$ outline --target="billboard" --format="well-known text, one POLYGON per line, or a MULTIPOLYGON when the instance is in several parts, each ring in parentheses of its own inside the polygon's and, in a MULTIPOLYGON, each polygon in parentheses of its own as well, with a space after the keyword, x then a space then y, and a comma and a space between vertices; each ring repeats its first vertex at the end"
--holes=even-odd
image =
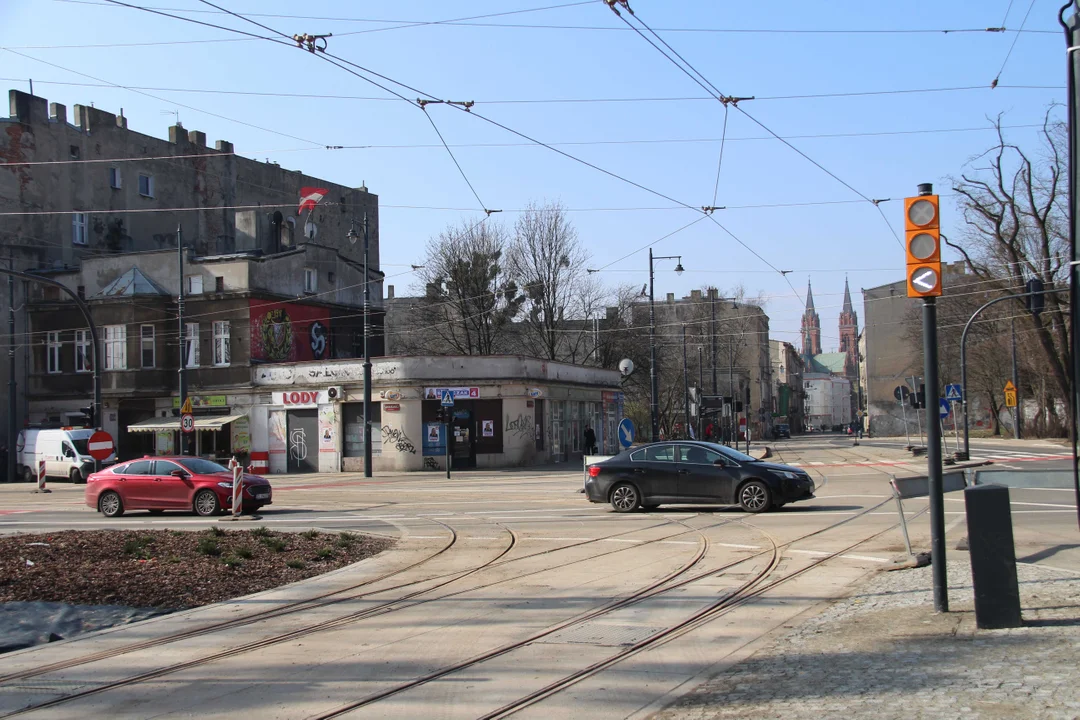
POLYGON ((288 362, 322 360, 330 358, 330 310, 325 308, 289 303, 270 303, 258 300, 251 300, 249 313, 251 334, 251 362, 288 362))

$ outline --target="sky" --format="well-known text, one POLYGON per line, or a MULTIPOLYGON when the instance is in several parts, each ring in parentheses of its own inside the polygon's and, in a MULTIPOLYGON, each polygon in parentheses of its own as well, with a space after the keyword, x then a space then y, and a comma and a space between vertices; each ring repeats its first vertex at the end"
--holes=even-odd
POLYGON ((3 0, 0 4, 0 84, 34 93, 65 105, 88 104, 127 116, 130 129, 163 138, 176 118, 188 129, 233 142, 238 153, 345 185, 365 185, 380 197, 383 269, 400 296, 417 282, 408 265, 421 262, 427 241, 451 224, 479 220, 489 208, 494 220, 511 225, 529 202, 561 202, 607 286, 648 282, 648 245, 659 255, 680 255, 686 272, 676 276, 673 261, 656 262, 656 297, 711 285, 764 298, 773 337, 797 344, 808 279, 812 281, 825 352, 838 347, 837 321, 847 276, 862 326, 861 290, 904 278, 902 199, 929 181, 942 196, 942 232, 960 238, 964 228, 948 182, 979 165, 971 160, 995 142, 989 122, 1000 114, 1010 141, 1034 149, 1046 110, 1065 99, 1064 39, 1057 21, 1058 4, 1044 0, 914 0, 904 3, 684 0, 630 0, 636 33, 601 0, 493 0, 358 2, 215 0, 217 5, 267 26, 267 30, 194 0, 144 0, 162 12, 264 36, 330 33, 329 53, 386 77, 377 86, 303 50, 99 0, 3 0), (725 107, 647 42, 649 27, 723 96, 751 98, 725 107), (418 91, 443 100, 475 102, 471 113, 443 105, 415 106, 418 91), (495 123, 556 148, 538 146, 495 123), (723 207, 705 218, 701 206, 723 207))

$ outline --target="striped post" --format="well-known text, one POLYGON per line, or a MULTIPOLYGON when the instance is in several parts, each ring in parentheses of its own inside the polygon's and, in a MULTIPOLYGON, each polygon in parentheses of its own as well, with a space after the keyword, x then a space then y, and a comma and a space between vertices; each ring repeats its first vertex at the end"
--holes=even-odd
POLYGON ((232 462, 233 480, 232 513, 234 518, 239 517, 242 507, 242 468, 238 462, 233 458, 232 462))
POLYGON ((269 466, 269 453, 266 451, 252 451, 250 457, 251 463, 250 470, 253 474, 264 475, 268 474, 269 466))
POLYGON ((37 471, 37 492, 44 493, 50 493, 51 491, 46 488, 46 472, 45 468, 46 466, 45 461, 39 461, 37 471))

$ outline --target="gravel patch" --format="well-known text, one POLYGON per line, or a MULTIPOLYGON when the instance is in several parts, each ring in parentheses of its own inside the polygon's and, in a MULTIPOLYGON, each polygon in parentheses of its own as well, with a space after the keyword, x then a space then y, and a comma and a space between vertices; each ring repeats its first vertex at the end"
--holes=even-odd
POLYGON ((719 674, 653 717, 669 720, 704 720, 714 718, 790 718, 812 720, 837 717, 914 718, 1080 718, 1080 683, 1076 683, 1076 661, 1080 654, 1080 576, 1028 565, 1017 566, 1025 627, 991 631, 975 629, 970 564, 951 558, 948 571, 951 613, 938 614, 933 611, 931 567, 875 574, 855 592, 761 649, 747 660, 719 674))

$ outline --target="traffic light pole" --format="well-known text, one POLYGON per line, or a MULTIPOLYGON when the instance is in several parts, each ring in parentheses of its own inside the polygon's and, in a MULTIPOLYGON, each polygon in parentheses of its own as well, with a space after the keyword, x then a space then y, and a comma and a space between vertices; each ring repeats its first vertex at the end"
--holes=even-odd
MULTIPOLYGON (((184 265, 182 235, 182 225, 178 224, 177 233, 178 269, 179 290, 177 296, 179 344, 178 390, 180 407, 182 414, 187 397, 186 365, 188 359, 185 346, 186 340, 184 310, 185 295, 184 282, 184 265)), ((187 455, 189 446, 188 435, 181 427, 179 434, 179 440, 178 451, 180 455, 187 455)), ((197 345, 199 339, 197 335, 190 340, 197 345)))
MULTIPOLYGON (((15 357, 16 335, 14 276, 8 275, 9 301, 9 350, 8 354, 9 368, 9 380, 8 387, 9 393, 8 418, 7 466, 5 470, 5 477, 8 482, 14 482, 16 473, 17 437, 17 402, 16 398, 17 390, 15 357)), ((12 257, 9 253, 9 262, 13 268, 14 262, 12 257)))
MULTIPOLYGON (((928 480, 931 539, 931 559, 933 582, 934 605, 937 612, 948 612, 948 597, 947 593, 945 531, 943 500, 942 445, 938 403, 926 401, 925 405, 927 437, 928 480)), ((936 297, 925 297, 923 307, 924 371, 926 397, 936 399, 939 395, 936 297)))
POLYGON ((363 264, 364 270, 363 331, 364 335, 363 346, 364 355, 363 372, 363 410, 364 420, 363 429, 364 451, 364 476, 368 478, 373 477, 372 464, 372 432, 371 421, 372 367, 369 342, 371 332, 370 317, 369 241, 368 223, 366 211, 363 222, 363 234, 364 249, 363 264))

